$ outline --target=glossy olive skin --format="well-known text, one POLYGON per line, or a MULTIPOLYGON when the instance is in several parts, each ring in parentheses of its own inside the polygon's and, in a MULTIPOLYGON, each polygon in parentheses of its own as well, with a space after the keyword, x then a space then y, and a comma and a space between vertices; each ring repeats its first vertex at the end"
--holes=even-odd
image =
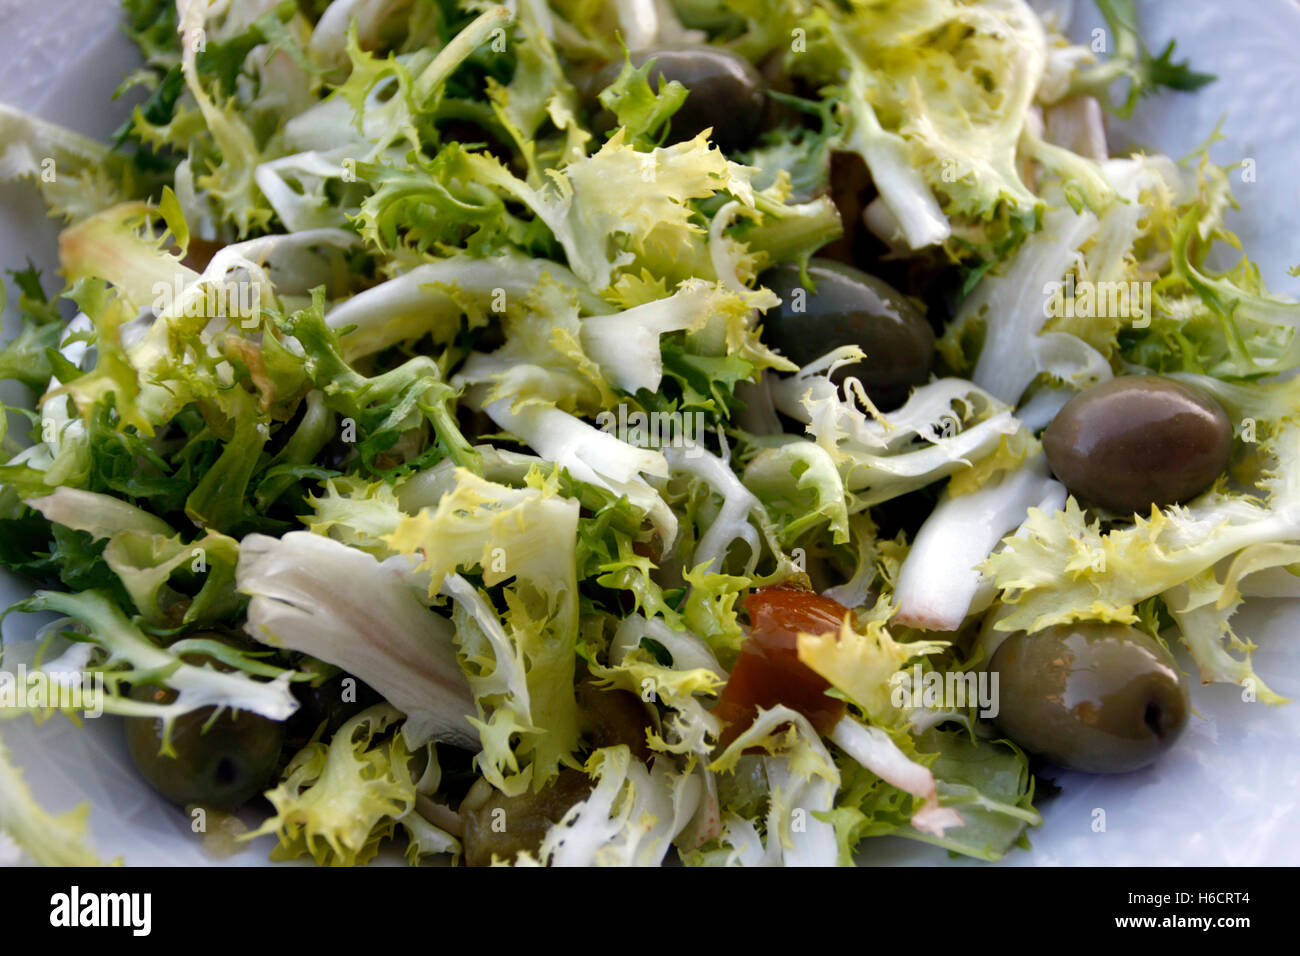
POLYGON ((319 682, 301 682, 291 685, 291 690, 300 706, 287 722, 292 733, 309 738, 324 724, 323 738, 328 739, 348 720, 365 710, 383 701, 383 697, 363 682, 345 673, 338 673, 319 682))
POLYGON ((857 153, 833 152, 830 159, 829 182, 829 194, 839 213, 844 232, 842 236, 818 250, 818 256, 851 265, 855 262, 854 250, 859 244, 860 234, 864 232, 863 213, 874 192, 874 183, 865 161, 857 153))
POLYGON ((479 808, 461 811, 464 860, 466 866, 490 866, 494 855, 504 861, 513 861, 519 852, 527 851, 535 855, 550 827, 561 819, 570 807, 587 797, 593 785, 591 778, 577 770, 563 769, 552 783, 536 793, 530 790, 516 797, 509 797, 496 790, 479 808))
POLYGON ((1030 635, 1020 631, 1005 640, 994 654, 988 669, 998 674, 999 711, 993 723, 1019 746, 1062 767, 1093 773, 1123 773, 1151 764, 1174 743, 1185 727, 1189 707, 1186 688, 1169 653, 1149 635, 1122 624, 1078 623, 1054 627, 1030 635))
POLYGON ((889 284, 854 267, 827 259, 813 258, 806 271, 813 287, 806 285, 796 264, 783 264, 766 271, 758 281, 782 299, 782 303, 763 314, 763 341, 802 367, 837 347, 856 344, 868 356, 864 361, 839 369, 832 378, 838 383, 851 376, 860 380, 872 402, 882 410, 893 409, 905 402, 912 388, 928 382, 934 357, 935 339, 933 331, 917 307, 889 284))
POLYGON ((594 749, 626 744, 637 759, 648 762, 653 755, 647 740, 647 731, 653 728, 650 712, 639 696, 617 688, 601 688, 590 680, 583 680, 577 686, 577 696, 583 729, 594 749))
MULTIPOLYGON (((173 723, 171 740, 176 757, 162 755, 163 721, 146 718, 127 718, 125 722, 128 750, 139 773, 159 794, 179 805, 199 804, 216 809, 231 811, 267 788, 278 766, 284 735, 284 725, 252 713, 224 711, 204 732, 204 727, 213 715, 211 706, 182 716, 173 723)), ((165 688, 139 687, 132 691, 133 698, 165 703, 175 698, 175 693, 165 688)))
MULTIPOLYGON (((767 101, 763 77, 749 61, 722 48, 705 45, 660 46, 630 54, 632 65, 639 68, 651 59, 656 60, 649 77, 652 89, 658 89, 661 82, 678 81, 689 91, 685 101, 671 120, 667 144, 690 140, 706 129, 713 129, 711 140, 725 152, 743 150, 753 145, 762 124, 767 101)), ((593 83, 593 96, 616 81, 623 66, 621 59, 606 66, 593 83)), ((612 120, 606 111, 606 120, 612 120)))
POLYGON ((1227 468, 1233 449, 1232 426, 1225 411, 1213 398, 1195 388, 1157 376, 1124 376, 1095 386, 1078 395, 1062 408, 1043 436, 1043 447, 1053 472, 1076 498, 1119 514, 1149 513, 1152 505, 1163 506, 1187 500, 1207 489, 1227 468))

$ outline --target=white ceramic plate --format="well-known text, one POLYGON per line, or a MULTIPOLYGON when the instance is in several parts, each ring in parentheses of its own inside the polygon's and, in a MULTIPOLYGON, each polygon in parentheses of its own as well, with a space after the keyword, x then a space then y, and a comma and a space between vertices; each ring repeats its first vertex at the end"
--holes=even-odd
MULTIPOLYGON (((1239 688, 1218 686, 1193 690, 1196 716, 1174 752, 1152 769, 1117 778, 1061 774, 1062 794, 1043 804, 1044 826, 1031 833, 1032 851, 1012 851, 1005 865, 1216 865, 1293 864, 1300 855, 1300 703, 1280 708, 1242 701, 1239 688), (1096 810, 1105 811, 1105 831, 1095 830, 1096 810)), ((1300 258, 1294 217, 1300 208, 1300 180, 1294 167, 1300 151, 1300 115, 1295 108, 1300 72, 1294 44, 1300 36, 1300 6, 1293 0, 1149 0, 1141 3, 1144 35, 1156 51, 1171 37, 1197 69, 1218 74, 1220 81, 1195 95, 1166 94, 1144 102, 1132 122, 1111 129, 1113 144, 1143 144, 1178 158, 1200 146, 1223 116, 1225 140, 1212 150, 1219 163, 1254 159, 1255 180, 1235 184, 1242 209, 1231 221, 1273 289, 1300 295, 1300 282, 1286 273, 1300 258)), ((3 735, 43 804, 59 811, 89 800, 94 842, 103 854, 138 864, 207 864, 185 817, 151 793, 133 774, 114 720, 89 721, 83 732, 60 718, 36 729, 25 720, 1 724, 3 735)), ((133 63, 131 46, 117 29, 117 0, 0 0, 0 99, 103 138, 129 113, 126 103, 109 104, 108 93, 133 63)), ((1257 641, 1256 669, 1278 693, 1300 699, 1300 605, 1258 600, 1238 614, 1238 632, 1257 641)), ((28 188, 0 186, 0 267, 16 268, 28 257, 48 271, 55 267, 55 229, 28 188)), ((862 862, 976 865, 950 860, 944 852, 894 837, 865 843, 862 862)), ((1101 21, 1089 3, 1080 3, 1073 33, 1084 40, 1101 21)), ((7 605, 30 592, 11 578, 0 580, 0 603, 7 605)), ((264 840, 230 862, 253 864, 264 861, 268 845, 264 840)), ((4 626, 9 639, 30 633, 32 621, 12 617, 4 626)), ((1069 7, 1069 0, 1042 0, 1044 6, 1069 7)))

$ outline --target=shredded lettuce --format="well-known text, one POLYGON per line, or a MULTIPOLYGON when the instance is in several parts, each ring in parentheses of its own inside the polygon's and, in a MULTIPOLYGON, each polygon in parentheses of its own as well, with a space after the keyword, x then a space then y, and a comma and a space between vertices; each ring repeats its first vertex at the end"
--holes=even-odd
POLYGON ((305 652, 356 674, 407 715, 404 732, 414 747, 433 737, 471 745, 475 738, 466 716, 473 710, 466 680, 456 661, 450 622, 426 608, 403 578, 383 566, 369 554, 307 532, 293 532, 279 539, 258 535, 247 536, 241 547, 235 582, 241 592, 250 596, 247 631, 263 643, 305 652), (366 610, 381 599, 386 612, 378 616, 366 610))
POLYGON ((700 799, 702 786, 699 777, 656 765, 648 769, 633 759, 626 745, 599 749, 588 760, 585 770, 597 780, 590 797, 574 806, 544 837, 537 861, 550 866, 656 866, 662 863, 674 839, 690 820, 700 799))
POLYGON ((86 590, 76 594, 41 591, 10 609, 23 612, 53 611, 75 619, 84 629, 84 638, 102 651, 109 667, 104 669, 106 688, 105 711, 124 715, 153 717, 162 721, 161 752, 172 754, 171 737, 177 717, 213 706, 258 714, 272 720, 283 721, 298 709, 298 703, 288 687, 294 673, 269 666, 240 651, 221 651, 221 661, 234 669, 228 672, 184 662, 183 653, 209 650, 203 643, 188 647, 183 641, 161 648, 125 616, 116 601, 106 591, 86 590), (131 701, 122 679, 163 682, 178 694, 169 704, 131 701), (253 674, 273 679, 255 681, 253 674))
MULTIPOLYGON (((293 738, 267 794, 274 858, 362 865, 395 844, 410 861, 462 853, 458 817, 486 793, 540 806, 562 774, 591 782, 586 798, 532 827, 538 839, 502 863, 557 865, 836 865, 871 856, 867 838, 892 834, 996 861, 1039 823, 1028 757, 968 710, 896 704, 900 676, 963 671, 1001 634, 1083 619, 1176 626, 1203 680, 1242 684, 1273 703, 1231 618, 1250 593, 1293 593, 1300 561, 1297 304, 1269 293, 1249 259, 1221 273, 1209 264, 1229 233, 1230 173, 1200 153, 1181 164, 1153 154, 1108 159, 1101 110, 1124 114, 1155 88, 1194 90, 1209 79, 1140 40, 1129 0, 1101 2, 1117 50, 1100 64, 1025 0, 478 0, 124 1, 125 27, 143 62, 120 86, 141 100, 110 146, 9 108, 0 108, 0 181, 29 180, 65 225, 58 244, 63 287, 48 290, 32 266, 12 274, 19 326, 0 354, 0 375, 32 393, 0 418, 0 564, 33 580, 35 595, 16 609, 65 615, 45 635, 10 652, 41 663, 48 654, 104 681, 107 714, 163 720, 166 751, 177 717, 213 707, 287 722, 299 706, 291 681, 353 679, 381 698, 293 738), (1049 474, 1038 436, 1070 397, 1111 377, 1149 371, 1210 392, 1244 430, 1228 475, 1195 500, 1128 519, 1092 516, 1049 474), (883 413, 845 367, 881 359, 838 341, 801 368, 767 344, 768 269, 864 248, 863 226, 888 247, 880 269, 948 320, 931 379, 883 413), (778 703, 723 749, 716 707, 750 632, 749 598, 772 586, 820 591, 850 611, 836 633, 793 635, 798 662, 828 682, 846 715, 829 729, 778 703), (634 53, 681 44, 712 44, 754 64, 769 86, 760 135, 742 150, 724 152, 709 132, 674 140, 672 120, 702 92, 632 65, 634 53), (840 171, 865 164, 875 196, 847 197, 840 171), (1097 309, 1097 286, 1126 289, 1125 310, 1097 309), (437 747, 464 751, 444 780, 437 747), (167 705, 139 699, 137 684, 166 691, 167 705)), ((78 817, 47 815, 0 752, 0 827, 39 862, 92 862, 78 817)), ((9 715, 43 721, 57 708, 32 706, 9 715)))
POLYGON ((435 595, 448 575, 461 568, 478 568, 487 586, 514 579, 506 594, 505 625, 516 654, 527 664, 525 705, 531 702, 531 721, 527 709, 520 713, 514 706, 494 707, 490 691, 477 701, 485 715, 478 728, 485 746, 481 765, 516 771, 522 759, 532 759, 514 784, 501 780, 508 792, 531 782, 539 788, 556 774, 561 763, 569 761, 578 739, 578 716, 573 687, 573 661, 578 632, 578 590, 575 575, 578 502, 560 496, 554 484, 515 489, 487 482, 463 471, 457 477, 455 487, 438 502, 437 508, 402 517, 384 542, 398 554, 421 558, 416 570, 429 575, 428 595, 435 595), (521 737, 512 746, 511 734, 521 737))
POLYGON ((340 728, 328 745, 314 741, 290 760, 283 781, 265 795, 277 811, 258 828, 240 837, 245 841, 270 832, 280 838, 271 858, 284 861, 309 854, 318 865, 345 866, 364 863, 375 856, 382 840, 393 835, 398 822, 407 828, 414 856, 436 849, 440 852, 459 853, 459 842, 416 813, 417 783, 413 771, 413 757, 400 734, 377 740, 402 715, 392 707, 383 704, 355 716, 340 728))

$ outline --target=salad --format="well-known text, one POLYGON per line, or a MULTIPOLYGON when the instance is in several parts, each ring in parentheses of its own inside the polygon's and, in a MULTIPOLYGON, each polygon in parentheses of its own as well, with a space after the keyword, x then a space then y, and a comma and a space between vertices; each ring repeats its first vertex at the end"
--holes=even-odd
POLYGON ((831 865, 871 859, 873 837, 896 835, 990 862, 1027 845, 1056 768, 1122 774, 1158 761, 1192 719, 1188 686, 1220 681, 1276 705, 1231 617, 1249 593, 1300 593, 1300 305, 1269 294, 1248 258, 1224 272, 1207 265, 1212 249, 1231 245, 1229 169, 1196 156, 1110 155, 1104 122, 1162 87, 1190 93, 1214 79, 1141 41, 1132 0, 1097 0, 1108 26, 1105 53, 1069 43, 1058 21, 1017 0, 124 0, 124 23, 143 60, 118 90, 139 104, 108 144, 0 105, 0 175, 29 181, 63 225, 57 278, 15 264, 7 287, 21 322, 0 356, 0 373, 31 392, 0 421, 0 563, 35 586, 10 612, 53 615, 33 641, 5 643, 0 678, 0 831, 41 864, 97 863, 80 814, 57 816, 38 804, 2 743, 7 719, 78 719, 90 705, 122 724, 133 769, 168 801, 232 843, 273 835, 272 858, 361 865, 387 849, 471 865, 831 865))

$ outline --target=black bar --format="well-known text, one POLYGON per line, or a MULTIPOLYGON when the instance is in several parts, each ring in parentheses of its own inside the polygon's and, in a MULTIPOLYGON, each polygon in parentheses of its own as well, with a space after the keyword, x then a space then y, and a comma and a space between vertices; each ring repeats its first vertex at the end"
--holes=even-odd
POLYGON ((635 872, 527 871, 381 867, 334 870, 283 866, 260 868, 53 870, 10 870, 7 875, 7 931, 59 938, 71 934, 133 946, 151 941, 248 947, 313 940, 337 946, 355 943, 371 951, 404 948, 416 939, 431 948, 451 942, 561 941, 566 933, 588 946, 612 929, 616 939, 678 938, 695 925, 716 933, 725 925, 729 949, 740 932, 765 933, 773 920, 813 941, 829 929, 840 939, 856 937, 863 949, 902 936, 933 941, 1001 938, 1005 941, 1112 939, 1181 941, 1193 935, 1229 945, 1245 932, 1286 932, 1292 926, 1291 872, 1262 869, 1114 869, 985 867, 835 870, 797 873, 668 869, 635 872), (74 885, 82 914, 100 906, 97 894, 149 894, 148 935, 132 925, 119 897, 101 911, 110 916, 115 906, 122 912, 118 927, 54 926, 53 921, 68 922, 74 885))

